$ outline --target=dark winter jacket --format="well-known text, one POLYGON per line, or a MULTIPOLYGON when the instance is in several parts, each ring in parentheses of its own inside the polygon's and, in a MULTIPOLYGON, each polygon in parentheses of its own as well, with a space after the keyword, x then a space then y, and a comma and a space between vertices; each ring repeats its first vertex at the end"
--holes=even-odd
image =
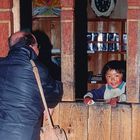
POLYGON ((37 57, 33 50, 29 47, 25 47, 26 45, 23 41, 21 44, 17 43, 10 51, 7 57, 2 59, 0 59, 0 139, 3 140, 39 140, 39 135, 41 123, 42 114, 44 109, 40 96, 39 91, 34 75, 30 61, 30 58, 34 60, 39 70, 40 75, 42 84, 47 102, 49 107, 52 108, 56 106, 57 104, 61 99, 62 94, 61 89, 61 84, 58 82, 53 80, 50 76, 47 70, 43 65, 38 62, 37 57))

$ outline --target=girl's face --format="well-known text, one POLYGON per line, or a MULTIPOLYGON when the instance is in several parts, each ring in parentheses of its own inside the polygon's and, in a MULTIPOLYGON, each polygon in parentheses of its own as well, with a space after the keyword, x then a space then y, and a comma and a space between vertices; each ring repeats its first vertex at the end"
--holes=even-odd
POLYGON ((122 82, 123 74, 121 73, 119 73, 115 70, 108 70, 106 74, 106 78, 107 84, 113 88, 117 88, 122 82))

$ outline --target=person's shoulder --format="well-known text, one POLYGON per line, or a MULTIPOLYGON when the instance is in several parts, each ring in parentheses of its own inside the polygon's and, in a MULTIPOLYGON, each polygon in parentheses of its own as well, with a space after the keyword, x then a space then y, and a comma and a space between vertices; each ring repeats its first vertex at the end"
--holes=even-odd
POLYGON ((95 93, 104 93, 105 89, 105 85, 103 85, 100 87, 95 89, 95 88, 90 91, 90 92, 94 94, 95 93))
POLYGON ((100 91, 104 91, 106 87, 106 85, 102 85, 102 86, 95 90, 100 91))

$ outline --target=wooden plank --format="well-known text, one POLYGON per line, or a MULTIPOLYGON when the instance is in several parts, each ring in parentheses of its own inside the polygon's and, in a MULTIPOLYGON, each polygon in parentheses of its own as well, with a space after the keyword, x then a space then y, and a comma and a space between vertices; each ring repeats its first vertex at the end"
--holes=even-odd
POLYGON ((73 55, 69 55, 61 54, 61 68, 62 66, 61 73, 61 77, 63 84, 63 93, 64 93, 63 97, 63 101, 75 101, 75 92, 74 77, 74 60, 73 55))
POLYGON ((68 1, 61 0, 61 5, 63 5, 61 9, 61 20, 60 18, 61 26, 61 80, 63 83, 63 90, 64 92, 63 101, 74 101, 75 99, 75 82, 74 75, 75 71, 74 64, 74 11, 74 0, 66 0, 68 1))
POLYGON ((127 92, 127 101, 133 103, 139 103, 139 71, 139 60, 140 56, 139 49, 139 39, 140 28, 139 21, 133 19, 132 13, 134 15, 135 15, 128 6, 128 17, 127 24, 128 32, 127 30, 128 38, 128 43, 127 60, 127 74, 126 78, 127 86, 126 90, 127 92))
POLYGON ((54 124, 58 124, 63 128, 64 128, 67 134, 69 140, 140 140, 140 110, 140 104, 120 104, 119 103, 118 107, 112 108, 108 105, 104 103, 96 103, 95 105, 91 106, 86 106, 82 103, 66 102, 62 102, 55 108, 53 116, 54 124))
POLYGON ((97 105, 97 103, 94 105, 89 107, 89 112, 88 127, 88 131, 89 137, 88 135, 88 140, 110 140, 110 135, 111 127, 110 129, 111 123, 110 125, 111 119, 111 107, 109 105, 102 103, 98 103, 97 105))
POLYGON ((111 140, 131 140, 131 107, 128 105, 118 105, 118 107, 114 108, 112 108, 112 118, 111 123, 112 121, 111 126, 111 140))
POLYGON ((140 140, 140 104, 133 104, 132 107, 132 125, 133 123, 132 128, 132 140, 140 140))
POLYGON ((101 74, 102 69, 105 64, 106 64, 108 60, 107 59, 107 54, 105 53, 97 52, 93 54, 89 54, 88 57, 88 71, 93 71, 93 73, 94 75, 101 74))
POLYGON ((59 110, 60 112, 59 107, 59 103, 54 109, 52 115, 52 119, 55 125, 58 125, 59 123, 59 110))
POLYGON ((86 106, 82 103, 75 103, 69 102, 71 103, 65 102, 67 103, 61 103, 60 105, 60 109, 59 120, 60 124, 65 130, 68 137, 68 140, 87 140, 87 125, 88 111, 88 107, 86 106))

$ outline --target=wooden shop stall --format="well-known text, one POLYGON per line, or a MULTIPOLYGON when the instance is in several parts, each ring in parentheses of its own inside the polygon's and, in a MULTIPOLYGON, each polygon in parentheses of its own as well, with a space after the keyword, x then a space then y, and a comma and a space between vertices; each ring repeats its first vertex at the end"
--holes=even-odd
MULTIPOLYGON (((86 0, 55 0, 51 1, 43 0, 32 0, 29 5, 31 7, 29 22, 33 31, 34 30, 39 29, 44 31, 49 37, 52 43, 53 47, 52 51, 53 57, 57 57, 61 58, 61 80, 63 84, 63 89, 64 93, 62 101, 54 110, 53 118, 54 122, 64 128, 68 137, 68 140, 139 140, 140 138, 140 91, 140 60, 140 40, 139 42, 140 34, 140 4, 139 0, 86 0), (83 95, 90 89, 99 87, 103 84, 100 76, 103 65, 110 60, 115 60, 113 59, 122 60, 126 60, 127 65, 126 80, 127 85, 126 89, 127 95, 127 102, 118 104, 115 108, 103 102, 99 102, 90 106, 86 106, 83 102, 83 95), (106 35, 110 35, 110 39, 107 39, 106 35), (97 40, 96 35, 101 36, 97 40), (112 35, 115 38, 111 38, 112 35)), ((6 56, 8 51, 7 39, 10 34, 20 29, 25 28, 22 21, 26 18, 22 14, 21 8, 22 2, 18 0, 6 0, 4 1, 0 1, 0 28, 3 34, 0 34, 0 40, 1 44, 0 49, 0 56, 6 56)), ((24 0, 28 3, 30 0, 24 0)))

